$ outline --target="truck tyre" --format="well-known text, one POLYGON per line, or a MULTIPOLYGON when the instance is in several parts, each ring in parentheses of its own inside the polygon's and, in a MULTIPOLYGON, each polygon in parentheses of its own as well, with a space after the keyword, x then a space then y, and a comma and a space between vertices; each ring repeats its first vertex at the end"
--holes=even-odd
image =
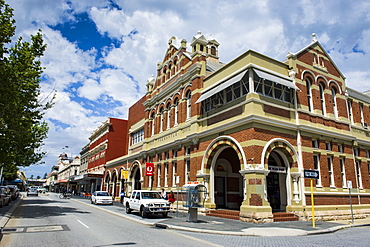
POLYGON ((146 218, 147 217, 147 213, 145 211, 143 207, 141 207, 140 210, 140 214, 142 218, 146 218))
POLYGON ((126 205, 126 213, 129 214, 130 214, 132 210, 130 208, 128 202, 126 205))

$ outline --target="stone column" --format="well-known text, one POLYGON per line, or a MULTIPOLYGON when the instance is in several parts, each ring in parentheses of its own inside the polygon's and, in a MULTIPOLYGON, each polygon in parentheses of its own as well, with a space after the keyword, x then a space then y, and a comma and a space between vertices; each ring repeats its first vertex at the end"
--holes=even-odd
POLYGON ((247 165, 247 169, 240 171, 244 179, 244 200, 240 209, 240 220, 245 222, 262 223, 273 222, 273 218, 272 209, 269 203, 266 198, 266 177, 270 171, 262 169, 248 169, 247 165))

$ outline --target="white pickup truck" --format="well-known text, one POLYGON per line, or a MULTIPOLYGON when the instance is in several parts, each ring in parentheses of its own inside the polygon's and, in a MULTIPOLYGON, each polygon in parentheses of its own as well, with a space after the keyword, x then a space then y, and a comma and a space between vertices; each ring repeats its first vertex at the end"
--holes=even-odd
POLYGON ((144 218, 149 214, 162 214, 166 218, 170 208, 170 203, 162 198, 161 199, 160 193, 156 191, 144 190, 134 190, 130 197, 125 197, 123 203, 126 208, 126 213, 129 214, 134 210, 139 211, 140 215, 144 218))

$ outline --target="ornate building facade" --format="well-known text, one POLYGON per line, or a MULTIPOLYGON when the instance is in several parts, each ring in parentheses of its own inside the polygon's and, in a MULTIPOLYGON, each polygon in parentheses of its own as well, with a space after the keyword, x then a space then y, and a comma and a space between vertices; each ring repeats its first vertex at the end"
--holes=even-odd
POLYGON ((308 220, 311 216, 310 181, 302 176, 305 169, 319 171, 319 177, 314 182, 315 209, 316 219, 350 218, 348 180, 352 183, 353 204, 357 217, 365 217, 370 214, 370 132, 367 124, 370 120, 370 96, 346 87, 344 76, 319 42, 313 37, 312 42, 297 53, 288 53, 286 61, 279 61, 251 50, 245 52, 227 64, 219 63, 218 50, 219 43, 212 37, 207 38, 199 32, 190 42, 191 52, 187 51, 187 41, 171 37, 163 61, 157 64, 157 75, 147 80, 147 94, 130 108, 128 121, 129 137, 127 154, 107 162, 104 177, 104 186, 113 185, 116 191, 138 189, 173 190, 192 181, 197 181, 205 185, 209 192, 205 202, 206 208, 223 208, 239 210, 240 220, 251 222, 271 222, 275 212, 292 212, 302 220, 308 220), (145 176, 146 163, 154 163, 154 176, 145 176), (128 180, 122 180, 122 170, 128 170, 128 180))

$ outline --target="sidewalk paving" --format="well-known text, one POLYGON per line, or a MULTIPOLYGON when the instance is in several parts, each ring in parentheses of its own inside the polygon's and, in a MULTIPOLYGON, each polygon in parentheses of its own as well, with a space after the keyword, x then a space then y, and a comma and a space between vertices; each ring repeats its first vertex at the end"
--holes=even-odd
MULTIPOLYGON (((324 221, 315 222, 315 228, 312 227, 312 222, 304 221, 275 222, 271 223, 257 224, 209 216, 205 216, 204 214, 198 214, 198 222, 188 222, 188 213, 182 211, 169 213, 167 218, 161 218, 154 216, 148 219, 143 219, 137 214, 126 215, 124 207, 120 202, 114 202, 114 205, 122 208, 122 210, 113 210, 113 208, 103 206, 104 210, 112 211, 121 216, 144 224, 151 225, 162 228, 186 231, 206 233, 214 234, 233 235, 258 236, 298 236, 318 234, 331 233, 344 228, 366 226, 370 226, 370 218, 362 219, 355 219, 353 225, 351 220, 324 221)), ((72 198, 82 202, 87 200, 89 200, 81 197, 72 198)))
MULTIPOLYGON (((130 214, 126 214, 124 206, 119 202, 114 202, 114 206, 104 205, 92 205, 102 210, 133 221, 143 224, 156 227, 176 230, 226 235, 263 236, 298 236, 318 234, 331 233, 344 228, 366 226, 370 226, 370 218, 362 219, 355 219, 354 224, 349 220, 328 221, 322 222, 323 221, 316 222, 316 227, 312 228, 312 222, 302 221, 279 222, 259 224, 250 223, 234 220, 226 219, 198 214, 198 222, 188 222, 188 213, 182 211, 169 213, 167 218, 163 218, 155 216, 143 219, 136 213, 130 214)), ((19 198, 13 206, 4 214, 0 215, 0 230, 4 227, 22 198, 19 198)), ((71 200, 90 205, 90 199, 77 196, 73 196, 71 200)))

